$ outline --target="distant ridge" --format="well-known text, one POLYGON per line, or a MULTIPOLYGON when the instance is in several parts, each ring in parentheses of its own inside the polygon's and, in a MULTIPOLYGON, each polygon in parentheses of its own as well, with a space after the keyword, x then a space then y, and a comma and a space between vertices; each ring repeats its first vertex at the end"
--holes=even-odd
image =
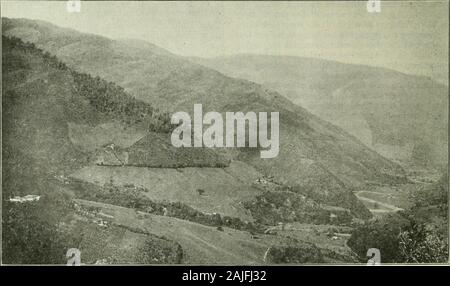
POLYGON ((384 156, 409 164, 438 166, 447 166, 448 120, 448 87, 427 77, 411 75, 385 68, 341 63, 335 61, 301 57, 242 54, 242 55, 207 58, 191 58, 192 61, 214 69, 227 75, 256 82, 279 92, 294 102, 304 107, 313 113, 339 126, 384 156))

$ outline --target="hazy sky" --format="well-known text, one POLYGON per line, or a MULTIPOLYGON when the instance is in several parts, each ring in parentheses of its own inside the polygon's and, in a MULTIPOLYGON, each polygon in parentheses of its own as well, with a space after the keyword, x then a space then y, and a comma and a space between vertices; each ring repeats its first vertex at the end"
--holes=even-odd
POLYGON ((66 2, 16 1, 2 2, 2 16, 15 18, 20 17, 47 20, 57 25, 106 36, 112 38, 137 38, 146 40, 179 55, 208 57, 244 53, 316 57, 336 60, 349 63, 359 63, 387 67, 410 73, 428 75, 445 82, 448 76, 448 28, 449 14, 447 1, 422 1, 402 2, 381 0, 382 13, 367 13, 365 1, 349 2, 193 2, 83 2, 80 13, 67 13, 66 2))

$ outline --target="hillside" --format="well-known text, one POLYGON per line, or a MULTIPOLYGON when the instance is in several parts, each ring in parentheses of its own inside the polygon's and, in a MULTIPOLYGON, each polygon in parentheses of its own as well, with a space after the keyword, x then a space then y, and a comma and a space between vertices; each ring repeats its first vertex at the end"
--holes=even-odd
POLYGON ((261 84, 268 88, 278 91, 292 101, 324 119, 342 128, 384 156, 407 163, 436 166, 447 165, 448 87, 434 81, 430 78, 405 74, 388 69, 342 63, 320 59, 282 56, 247 55, 234 56, 213 58, 191 58, 192 61, 214 69, 228 76, 245 79, 261 84))
MULTIPOLYGON (((148 104, 138 101, 127 94, 119 86, 91 76, 73 71, 55 57, 36 48, 31 44, 24 43, 18 39, 3 37, 3 71, 3 131, 4 139, 3 143, 5 159, 14 159, 19 154, 32 158, 32 161, 42 165, 43 169, 49 172, 69 172, 81 166, 86 162, 89 151, 93 151, 97 147, 82 148, 72 143, 74 126, 88 126, 92 127, 103 124, 138 131, 144 134, 150 131, 160 131, 160 126, 169 126, 168 122, 148 104)), ((105 134, 105 138, 113 134, 105 134)))
MULTIPOLYGON (((153 241, 159 248, 172 247, 170 243, 150 235, 117 229, 103 230, 94 224, 85 224, 82 218, 80 227, 72 229, 63 223, 71 220, 77 225, 77 216, 72 199, 74 194, 66 189, 69 185, 68 176, 79 169, 92 164, 96 153, 104 142, 115 142, 124 148, 132 145, 151 131, 164 131, 168 125, 164 115, 145 103, 134 99, 116 85, 88 75, 75 72, 55 57, 37 48, 32 44, 23 43, 20 39, 2 36, 2 134, 2 163, 3 263, 65 263, 64 256, 68 247, 80 243, 79 234, 95 237, 112 236, 117 244, 112 243, 106 251, 112 251, 128 239, 135 238, 140 242, 131 250, 122 249, 116 256, 116 263, 150 263, 147 257, 138 257, 140 247, 145 247, 147 241, 153 241), (36 202, 21 204, 10 202, 11 197, 37 194, 41 198, 36 202)), ((153 257, 159 257, 160 253, 156 253, 153 257)))
MULTIPOLYGON (((132 209, 105 204, 80 200, 76 202, 81 206, 93 208, 100 212, 105 213, 111 216, 110 223, 114 226, 142 232, 150 232, 156 237, 162 237, 170 241, 175 241, 183 248, 181 263, 190 264, 217 264, 217 257, 220 257, 220 264, 249 264, 280 263, 317 263, 347 261, 354 261, 347 247, 336 244, 332 250, 325 246, 319 248, 308 242, 295 238, 296 235, 275 236, 268 234, 261 234, 256 237, 246 232, 224 227, 222 230, 174 218, 154 215, 137 212, 132 209), (337 254, 337 250, 345 255, 337 254)), ((322 240, 324 236, 322 231, 317 231, 313 238, 322 240)), ((104 253, 97 256, 106 258, 108 254, 104 253)), ((173 252, 167 251, 169 257, 173 257, 173 252)))
POLYGON ((220 73, 171 54, 162 53, 160 49, 155 50, 154 46, 134 42, 128 46, 126 41, 114 41, 99 36, 83 34, 72 30, 59 28, 49 23, 19 19, 3 19, 3 34, 13 35, 30 42, 58 57, 71 68, 96 75, 123 86, 130 94, 165 111, 174 111, 185 110, 191 113, 194 103, 202 103, 204 110, 227 111, 279 111, 281 124, 280 129, 280 153, 277 158, 269 160, 260 160, 258 152, 236 152, 234 158, 249 163, 258 171, 267 176, 273 176, 278 183, 290 185, 295 191, 310 195, 320 202, 351 209, 355 214, 363 217, 368 216, 367 210, 355 197, 351 190, 363 187, 368 181, 383 184, 401 182, 405 180, 402 168, 367 148, 358 140, 332 124, 322 120, 284 98, 279 94, 254 83, 225 76, 220 73))
POLYGON ((266 228, 283 221, 320 223, 328 221, 331 213, 312 200, 294 193, 287 196, 263 182, 264 175, 242 161, 225 162, 214 150, 174 150, 167 141, 168 133, 157 133, 165 124, 156 112, 135 118, 135 109, 123 107, 137 106, 141 110, 155 111, 152 107, 131 97, 114 84, 73 71, 55 57, 15 38, 3 37, 2 59, 3 63, 3 186, 3 263, 65 264, 65 253, 69 247, 76 247, 82 251, 83 263, 91 264, 128 263, 210 263, 214 262, 247 263, 264 262, 264 254, 270 246, 275 246, 269 262, 317 262, 324 261, 319 249, 312 244, 314 240, 304 242, 272 235, 264 235, 264 242, 255 240, 252 232, 262 233, 266 228), (98 164, 98 155, 112 146, 116 150, 129 152, 129 164, 121 167, 98 164), (115 222, 108 211, 99 209, 106 203, 114 203, 110 208, 126 211, 125 222, 115 222), (35 202, 21 204, 10 201, 13 196, 37 195, 41 198, 35 202), (142 217, 146 217, 146 228, 139 227, 142 217), (303 256, 301 249, 311 251, 311 256, 303 256), (270 198, 264 191, 268 189, 274 190, 270 198), (290 206, 283 206, 290 199, 294 203, 290 206), (204 236, 205 231, 212 234, 209 238, 204 236), (266 197, 270 205, 264 203, 266 197), (297 216, 290 215, 295 210, 297 216))

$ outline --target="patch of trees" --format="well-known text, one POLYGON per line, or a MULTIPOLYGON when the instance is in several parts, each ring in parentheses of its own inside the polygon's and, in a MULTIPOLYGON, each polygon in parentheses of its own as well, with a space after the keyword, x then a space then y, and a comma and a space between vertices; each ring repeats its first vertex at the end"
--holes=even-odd
POLYGON ((357 218, 364 219, 370 219, 372 216, 371 212, 366 208, 362 202, 358 200, 354 194, 354 190, 347 187, 344 189, 339 185, 334 189, 327 192, 323 191, 330 188, 325 185, 319 183, 312 186, 285 186, 281 187, 281 190, 288 191, 304 195, 315 202, 327 204, 331 204, 339 206, 346 208, 350 210, 352 216, 357 218))
POLYGON ((257 222, 266 225, 276 225, 280 222, 296 222, 320 224, 327 224, 331 223, 336 224, 347 224, 351 222, 352 216, 348 213, 339 213, 338 217, 332 218, 331 216, 331 212, 320 207, 320 205, 304 196, 288 191, 267 191, 257 197, 252 201, 244 202, 244 207, 250 211, 257 222))
POLYGON ((308 263, 324 263, 324 259, 320 249, 311 243, 292 243, 288 245, 275 245, 270 247, 267 252, 266 257, 266 263, 284 264, 295 263, 295 264, 308 263))
POLYGON ((448 240, 446 236, 432 228, 427 227, 425 224, 412 221, 411 225, 398 234, 399 246, 399 255, 402 262, 409 263, 441 263, 448 262, 448 240))
POLYGON ((381 254, 381 262, 389 263, 390 262, 400 262, 399 251, 399 243, 398 236, 402 229, 406 228, 409 222, 404 218, 396 214, 390 214, 383 218, 367 222, 358 227, 352 232, 351 236, 347 242, 347 245, 358 255, 362 262, 367 261, 366 255, 369 248, 376 248, 380 250, 381 254))
POLYGON ((139 250, 139 252, 136 258, 139 264, 178 264, 182 263, 183 253, 182 247, 178 243, 172 242, 167 241, 159 239, 155 241, 155 239, 149 239, 144 242, 144 244, 139 250))
POLYGON ((3 249, 2 258, 3 263, 10 264, 65 264, 66 260, 65 255, 68 248, 75 244, 74 237, 70 236, 59 229, 58 225, 61 219, 70 213, 71 209, 71 205, 70 200, 63 195, 58 194, 57 190, 51 188, 46 192, 35 185, 34 190, 38 192, 42 196, 40 200, 36 202, 20 203, 14 203, 7 200, 13 195, 8 188, 3 188, 2 237, 2 245, 3 249))
POLYGON ((7 61, 3 63, 9 71, 18 71, 29 68, 27 61, 20 56, 29 54, 42 58, 45 65, 71 74, 74 82, 73 88, 76 94, 86 98, 96 111, 115 119, 119 119, 129 125, 138 124, 143 124, 149 131, 170 133, 174 127, 170 123, 170 115, 154 108, 149 104, 136 99, 130 95, 121 87, 111 82, 106 81, 97 76, 93 77, 89 74, 78 72, 70 68, 55 56, 37 47, 33 43, 23 42, 20 38, 2 36, 4 53, 5 55, 7 51, 14 51, 14 53, 9 52, 7 56, 2 57, 7 61))
POLYGON ((13 206, 4 205, 6 211, 3 217, 2 231, 3 235, 3 253, 2 255, 3 263, 10 264, 60 264, 64 263, 64 256, 67 248, 63 238, 57 230, 57 226, 32 215, 36 213, 36 207, 28 204, 22 204, 13 206))
POLYGON ((368 221, 355 229, 347 243, 350 248, 359 255, 362 261, 367 261, 366 253, 369 248, 378 248, 381 253, 381 262, 412 263, 435 263, 448 261, 448 204, 447 200, 448 196, 448 178, 445 174, 439 182, 416 193, 415 202, 413 206, 408 210, 391 214, 375 220, 368 221))
POLYGON ((170 135, 149 133, 146 137, 140 140, 127 150, 128 154, 129 154, 128 165, 143 167, 172 168, 197 167, 228 167, 230 163, 229 159, 215 151, 208 148, 177 148, 172 146, 170 140, 170 135))
POLYGON ((55 56, 35 46, 35 44, 30 42, 24 42, 19 38, 11 36, 11 37, 2 36, 2 48, 7 51, 13 51, 17 54, 12 54, 11 58, 5 65, 11 70, 15 70, 23 68, 28 68, 26 61, 21 60, 17 53, 17 52, 27 55, 35 55, 41 57, 46 65, 57 69, 64 70, 69 70, 66 64, 61 61, 55 56))
POLYGON ((427 224, 418 222, 412 217, 407 217, 403 214, 393 214, 380 219, 367 222, 354 230, 347 244, 359 257, 362 262, 367 261, 366 253, 369 248, 377 248, 380 250, 382 263, 441 263, 448 261, 448 242, 446 236, 427 224))
POLYGON ((137 100, 126 92, 123 88, 111 82, 107 82, 99 77, 93 77, 88 74, 71 71, 75 84, 75 89, 78 94, 88 99, 91 105, 98 111, 115 119, 119 118, 128 125, 141 124, 145 124, 149 131, 160 132, 170 132, 173 126, 170 123, 170 115, 167 113, 160 112, 147 103, 137 100))

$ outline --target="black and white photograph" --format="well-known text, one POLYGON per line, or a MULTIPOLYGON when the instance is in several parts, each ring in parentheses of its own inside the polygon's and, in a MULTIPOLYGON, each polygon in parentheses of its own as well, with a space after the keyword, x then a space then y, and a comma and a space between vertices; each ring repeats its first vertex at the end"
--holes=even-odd
MULTIPOLYGON (((1 1, 2 32, 1 135, 2 150, 1 225, 1 265, 59 265, 68 266, 121 265, 260 265, 449 265, 448 171, 449 49, 449 1, 395 1, 371 0, 367 1, 172 1, 1 1)), ((177 280, 219 280, 218 275, 187 272, 177 280)), ((253 273, 252 280, 264 279, 265 273, 253 273)))

